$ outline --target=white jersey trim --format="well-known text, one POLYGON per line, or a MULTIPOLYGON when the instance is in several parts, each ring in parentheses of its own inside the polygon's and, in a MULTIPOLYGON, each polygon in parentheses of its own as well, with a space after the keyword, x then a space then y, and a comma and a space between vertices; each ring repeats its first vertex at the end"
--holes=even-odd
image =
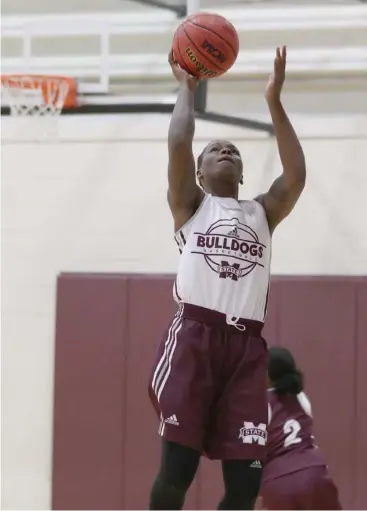
POLYGON ((182 230, 189 226, 192 221, 193 221, 200 211, 210 196, 210 194, 205 193, 204 197, 194 214, 189 218, 181 228, 177 230, 174 234, 175 237, 179 235, 182 230))
POLYGON ((307 396, 304 392, 300 392, 297 396, 298 401, 301 406, 305 412, 305 413, 311 417, 312 417, 312 410, 310 401, 307 396))
MULTIPOLYGON (((312 418, 312 409, 310 401, 306 394, 303 391, 298 394, 297 395, 297 399, 304 412, 312 418)), ((268 392, 275 392, 275 387, 270 387, 272 388, 267 388, 268 392)), ((270 404, 267 405, 270 407, 270 411, 271 409, 270 404)))
POLYGON ((255 198, 255 199, 251 199, 258 205, 259 205, 261 210, 263 211, 264 217, 265 218, 268 230, 268 232, 270 239, 272 238, 272 234, 270 230, 268 219, 265 208, 262 203, 255 198))

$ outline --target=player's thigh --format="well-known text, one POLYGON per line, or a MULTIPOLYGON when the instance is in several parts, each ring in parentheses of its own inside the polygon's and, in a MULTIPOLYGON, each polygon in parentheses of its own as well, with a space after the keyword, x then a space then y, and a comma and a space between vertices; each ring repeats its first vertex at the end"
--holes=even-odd
POLYGON ((337 487, 325 467, 311 467, 304 471, 303 471, 305 478, 303 487, 304 491, 300 493, 300 509, 329 510, 337 510, 342 509, 339 498, 337 487))
POLYGON ((202 441, 208 408, 212 399, 212 377, 206 343, 205 325, 177 316, 174 320, 160 346, 158 353, 151 380, 150 393, 161 420, 159 432, 166 440, 188 446, 199 451, 202 449, 202 441))
POLYGON ((238 357, 238 363, 234 370, 226 375, 223 392, 212 414, 212 424, 205 441, 206 451, 209 457, 217 459, 251 459, 260 461, 264 459, 267 436, 267 426, 269 421, 266 379, 267 365, 267 349, 265 341, 260 338, 251 338, 248 346, 244 346, 244 354, 242 360, 240 353, 238 357))
POLYGON ((260 490, 260 495, 261 509, 266 510, 293 510, 300 509, 297 505, 297 492, 293 485, 292 476, 290 475, 286 475, 263 483, 260 490))
POLYGON ((267 482, 262 485, 260 493, 262 498, 263 508, 276 510, 280 509, 289 510, 337 510, 341 509, 337 490, 325 467, 313 466, 288 474, 267 482))

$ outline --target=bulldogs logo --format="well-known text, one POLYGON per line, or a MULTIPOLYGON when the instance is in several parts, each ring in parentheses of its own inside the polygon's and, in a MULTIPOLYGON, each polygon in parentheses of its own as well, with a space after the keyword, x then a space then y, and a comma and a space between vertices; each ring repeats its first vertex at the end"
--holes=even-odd
POLYGON ((242 223, 236 218, 220 220, 210 226, 206 233, 195 232, 196 242, 196 249, 191 252, 202 255, 210 268, 218 274, 220 278, 229 278, 236 281, 253 271, 258 266, 265 267, 261 262, 266 246, 260 242, 255 231, 248 226, 242 223))

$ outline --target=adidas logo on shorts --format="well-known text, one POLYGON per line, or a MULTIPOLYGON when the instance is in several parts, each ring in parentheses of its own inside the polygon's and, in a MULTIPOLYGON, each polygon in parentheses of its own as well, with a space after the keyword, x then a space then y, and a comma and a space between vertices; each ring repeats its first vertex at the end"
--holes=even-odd
POLYGON ((262 468, 262 465, 260 461, 258 460, 256 460, 252 462, 250 466, 252 468, 262 468))
POLYGON ((173 415, 166 419, 165 420, 164 422, 170 424, 177 426, 179 426, 179 423, 175 414, 173 414, 173 415))

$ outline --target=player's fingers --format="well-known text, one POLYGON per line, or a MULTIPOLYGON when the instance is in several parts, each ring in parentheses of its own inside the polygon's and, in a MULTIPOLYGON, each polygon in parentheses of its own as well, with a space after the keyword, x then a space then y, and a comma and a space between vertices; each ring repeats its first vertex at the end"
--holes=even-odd
POLYGON ((274 66, 275 70, 275 74, 279 77, 284 77, 286 66, 286 46, 282 46, 282 48, 277 48, 277 55, 276 57, 274 66))
POLYGON ((173 51, 173 49, 171 49, 168 55, 168 61, 171 67, 173 67, 175 65, 175 61, 173 51))
POLYGON ((279 64, 281 60, 281 56, 280 49, 278 46, 276 50, 276 55, 274 61, 274 72, 277 73, 279 69, 279 64))
POLYGON ((284 46, 282 48, 282 60, 285 68, 287 57, 287 48, 288 47, 284 46))
POLYGON ((277 75, 278 75, 282 68, 282 64, 281 59, 277 58, 276 57, 274 64, 274 74, 277 75))

